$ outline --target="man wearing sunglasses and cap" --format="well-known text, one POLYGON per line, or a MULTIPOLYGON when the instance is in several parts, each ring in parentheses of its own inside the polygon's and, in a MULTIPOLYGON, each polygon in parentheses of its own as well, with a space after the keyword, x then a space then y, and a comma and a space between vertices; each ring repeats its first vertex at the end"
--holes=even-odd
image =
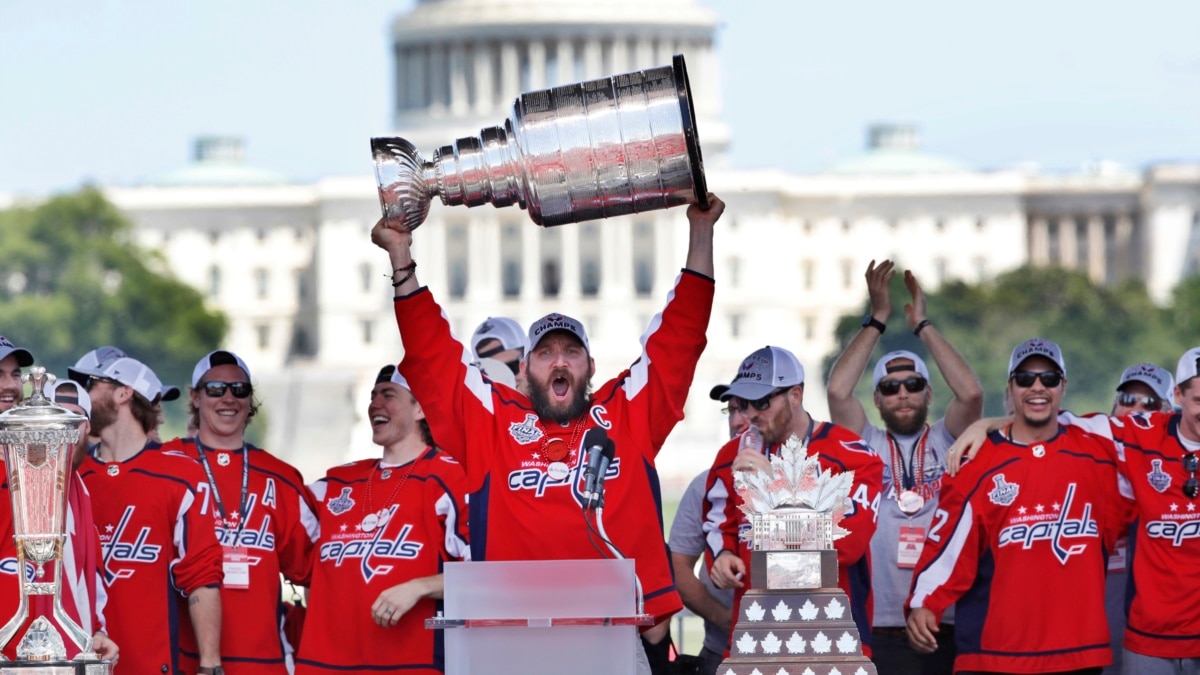
POLYGON ((195 461, 179 453, 165 452, 148 436, 157 423, 163 385, 149 367, 130 357, 119 357, 88 378, 87 389, 92 401, 92 425, 100 440, 78 470, 91 495, 103 550, 102 564, 108 600, 106 612, 110 634, 117 643, 127 645, 116 673, 180 673, 177 601, 186 602, 200 654, 198 674, 221 673, 220 623, 221 550, 204 507, 206 495, 195 487, 204 482, 204 474, 195 461))
POLYGON ((854 390, 882 336, 892 312, 890 283, 895 273, 894 262, 886 260, 877 266, 872 260, 865 274, 872 311, 831 370, 827 391, 831 421, 860 435, 883 460, 883 493, 877 529, 871 541, 871 563, 874 616, 871 639, 872 660, 882 672, 907 672, 932 675, 951 672, 954 660, 953 608, 948 608, 938 629, 939 648, 933 654, 919 654, 912 649, 905 634, 904 602, 911 586, 912 573, 936 510, 948 450, 956 437, 982 414, 983 390, 974 371, 928 319, 923 290, 911 271, 904 272, 904 282, 913 300, 904 306, 907 325, 927 348, 953 394, 943 418, 928 422, 933 390, 929 370, 919 355, 909 351, 892 351, 877 360, 872 374, 873 402, 883 422, 883 429, 871 423, 854 390))
POLYGON ((908 637, 914 648, 926 654, 938 647, 935 631, 943 612, 956 601, 956 672, 1053 673, 1097 673, 1112 660, 1104 609, 1105 571, 1108 555, 1127 520, 1133 494, 1117 473, 1117 449, 1110 440, 1058 421, 1066 385, 1066 369, 1059 345, 1036 337, 1017 346, 1010 356, 1008 389, 1015 412, 1010 423, 990 433, 979 458, 944 480, 938 507, 917 566, 909 600, 908 637))
POLYGON ((736 378, 719 396, 733 410, 745 410, 751 427, 721 447, 709 472, 704 503, 707 564, 714 584, 719 588, 736 588, 734 606, 738 606, 746 589, 752 587, 749 545, 738 536, 750 526, 734 489, 734 471, 770 471, 769 457, 792 437, 800 441, 808 455, 818 455, 821 468, 835 473, 854 471, 849 507, 840 525, 851 533, 834 541, 838 562, 839 585, 851 602, 852 614, 863 641, 864 654, 870 656, 871 584, 868 551, 875 524, 881 489, 882 464, 878 456, 856 435, 842 427, 813 419, 803 406, 805 374, 803 367, 789 350, 769 345, 750 354, 741 364, 736 378), (762 437, 755 448, 748 441, 762 437))
MULTIPOLYGON (((200 482, 192 486, 202 498, 200 515, 214 531, 222 549, 223 584, 220 591, 223 616, 221 631, 222 666, 227 674, 285 674, 289 671, 285 660, 297 645, 287 645, 280 630, 282 577, 301 584, 307 580, 311 541, 305 526, 315 524, 314 505, 298 469, 247 441, 244 433, 258 410, 248 366, 238 355, 226 350, 216 350, 199 359, 193 370, 190 395, 190 425, 198 429, 194 437, 174 439, 163 446, 165 451, 175 451, 195 459, 200 464, 200 482)), ((181 613, 180 643, 184 672, 194 671, 199 651, 186 613, 181 613)))
POLYGON ((528 340, 524 329, 513 319, 506 317, 489 317, 475 329, 471 339, 471 347, 478 364, 492 380, 508 384, 521 391, 526 391, 526 377, 520 366, 528 347, 528 340), (509 372, 503 372, 500 368, 506 368, 509 372))

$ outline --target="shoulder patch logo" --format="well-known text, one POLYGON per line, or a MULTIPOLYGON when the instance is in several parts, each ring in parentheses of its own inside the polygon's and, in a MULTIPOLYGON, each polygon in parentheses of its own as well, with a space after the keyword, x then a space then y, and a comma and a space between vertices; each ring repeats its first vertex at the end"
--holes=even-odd
POLYGON ((1002 506, 1009 506, 1015 501, 1020 489, 1018 484, 1006 482, 1004 474, 999 474, 993 477, 995 487, 992 491, 988 493, 989 500, 995 504, 1002 506))
POLYGON ((1147 479, 1150 486, 1160 493, 1165 493, 1172 483, 1172 479, 1170 475, 1162 470, 1163 459, 1153 459, 1151 463, 1152 470, 1147 473, 1147 479))
POLYGON ((538 417, 532 414, 527 414, 525 418, 522 422, 515 422, 511 424, 509 430, 510 434, 516 442, 522 445, 527 445, 539 440, 544 436, 543 432, 537 425, 538 417))
POLYGON ((355 501, 350 496, 352 491, 352 487, 344 487, 341 491, 340 495, 328 501, 327 506, 330 512, 339 516, 347 512, 355 505, 355 501))

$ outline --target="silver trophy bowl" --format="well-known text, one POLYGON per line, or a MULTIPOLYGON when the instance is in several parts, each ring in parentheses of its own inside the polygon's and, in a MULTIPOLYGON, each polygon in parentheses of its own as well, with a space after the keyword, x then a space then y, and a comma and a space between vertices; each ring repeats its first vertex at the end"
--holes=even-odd
POLYGON ((413 145, 403 138, 373 138, 371 143, 383 215, 392 223, 410 231, 425 221, 433 194, 440 196, 443 204, 475 206, 490 202, 496 207, 519 204, 537 225, 554 226, 696 203, 707 209, 707 192, 691 94, 683 56, 675 55, 671 65, 521 94, 504 124, 483 129, 479 136, 462 138, 433 152, 433 160, 424 160, 413 145))

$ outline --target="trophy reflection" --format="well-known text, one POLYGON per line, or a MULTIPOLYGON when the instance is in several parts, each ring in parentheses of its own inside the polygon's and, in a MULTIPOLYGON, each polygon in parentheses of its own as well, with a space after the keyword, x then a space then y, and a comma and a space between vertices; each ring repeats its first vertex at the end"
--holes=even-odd
MULTIPOLYGON (((3 456, 10 496, 18 575, 19 597, 16 614, 0 618, 0 648, 11 654, 14 640, 16 660, 0 660, 0 674, 17 673, 24 675, 107 675, 112 667, 93 653, 92 635, 72 617, 64 605, 64 578, 67 573, 63 557, 72 545, 68 540, 68 485, 72 470, 72 453, 81 436, 85 418, 53 404, 44 395, 44 387, 55 379, 36 366, 22 379, 32 383, 32 395, 0 416, 0 452, 3 456)), ((91 523, 75 523, 75 532, 82 536, 91 523)), ((90 614, 90 606, 79 609, 90 614)))
POLYGON ((691 93, 683 57, 676 54, 671 65, 521 94, 504 124, 483 129, 478 137, 461 138, 434 151, 431 161, 421 157, 414 145, 402 138, 373 138, 371 142, 382 209, 386 219, 410 231, 420 225, 428 214, 432 195, 438 195, 444 204, 475 206, 490 202, 497 207, 518 204, 537 225, 552 226, 666 208, 695 202, 707 208, 707 191, 691 93))

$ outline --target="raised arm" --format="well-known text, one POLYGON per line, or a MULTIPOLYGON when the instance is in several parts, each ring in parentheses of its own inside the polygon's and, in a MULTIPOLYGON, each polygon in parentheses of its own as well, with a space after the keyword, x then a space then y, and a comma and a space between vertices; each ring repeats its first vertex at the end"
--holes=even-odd
MULTIPOLYGON (((872 352, 879 341, 882 331, 874 322, 862 327, 842 353, 831 371, 827 389, 827 397, 832 422, 858 434, 862 433, 867 421, 864 407, 854 395, 854 390, 866 369, 872 352)), ((891 311, 889 283, 894 274, 894 262, 886 260, 878 265, 872 259, 865 274, 871 306, 871 318, 880 325, 885 325, 891 311)))
POLYGON ((689 245, 685 266, 689 270, 714 279, 713 244, 714 225, 721 216, 725 208, 725 203, 710 192, 708 198, 710 204, 708 209, 701 209, 696 203, 688 207, 687 214, 690 226, 689 245))
POLYGON ((919 283, 911 271, 905 271, 904 282, 912 297, 912 303, 904 305, 908 327, 914 330, 936 363, 954 396, 947 408, 945 422, 947 431, 956 438, 972 423, 980 418, 983 408, 983 391, 977 376, 963 358, 927 318, 925 297, 919 283))

